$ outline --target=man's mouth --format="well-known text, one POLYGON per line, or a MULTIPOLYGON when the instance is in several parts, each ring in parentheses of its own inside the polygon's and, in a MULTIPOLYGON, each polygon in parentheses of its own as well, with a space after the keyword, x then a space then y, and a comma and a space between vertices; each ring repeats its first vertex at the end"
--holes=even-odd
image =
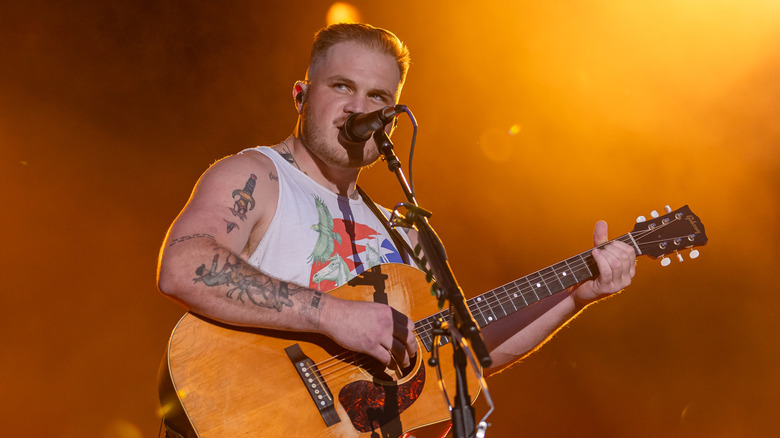
POLYGON ((344 145, 353 145, 360 146, 365 145, 366 141, 362 141, 356 142, 349 140, 346 136, 343 127, 339 127, 338 139, 339 143, 343 144, 344 145))

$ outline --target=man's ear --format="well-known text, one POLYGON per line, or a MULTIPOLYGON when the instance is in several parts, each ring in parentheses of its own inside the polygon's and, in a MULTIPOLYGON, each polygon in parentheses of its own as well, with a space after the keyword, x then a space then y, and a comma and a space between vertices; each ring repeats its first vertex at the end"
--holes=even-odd
POLYGON ((307 83, 303 81, 296 81, 294 86, 293 91, 294 102, 296 107, 296 111, 300 114, 302 113, 302 107, 305 100, 305 94, 308 87, 307 83))

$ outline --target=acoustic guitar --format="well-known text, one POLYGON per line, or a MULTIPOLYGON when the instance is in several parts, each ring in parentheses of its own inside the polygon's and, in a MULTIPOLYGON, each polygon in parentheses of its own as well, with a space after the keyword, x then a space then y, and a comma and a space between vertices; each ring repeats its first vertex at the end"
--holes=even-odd
MULTIPOLYGON (((449 309, 440 310, 424 272, 406 265, 387 264, 374 267, 329 293, 342 298, 386 303, 414 320, 419 353, 408 369, 388 369, 368 356, 345 350, 324 335, 229 326, 192 313, 185 314, 174 329, 161 365, 159 391, 168 436, 215 438, 230 437, 404 437, 441 436, 448 431, 450 415, 435 373, 424 358, 434 347, 434 326, 437 320, 450 321, 449 309)), ((578 283, 599 275, 596 264, 589 250, 468 300, 467 304, 478 325, 483 327, 578 283)), ((616 239, 632 246, 637 254, 656 258, 689 250, 691 259, 699 255, 692 247, 706 244, 707 238, 699 218, 686 206, 637 224, 632 231, 616 239)), ((444 383, 451 388, 455 379, 450 354, 440 354, 444 383)), ((469 392, 473 401, 480 395, 477 379, 469 379, 469 392)), ((446 337, 438 337, 441 346, 451 341, 446 337)), ((665 256, 661 264, 669 264, 665 256)))

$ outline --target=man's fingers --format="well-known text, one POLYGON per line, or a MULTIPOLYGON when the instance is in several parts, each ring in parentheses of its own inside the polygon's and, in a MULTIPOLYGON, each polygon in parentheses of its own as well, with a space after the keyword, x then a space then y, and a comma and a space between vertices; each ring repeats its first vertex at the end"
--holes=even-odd
POLYGON ((609 259, 613 257, 606 249, 593 249, 593 256, 596 263, 599 271, 599 275, 597 279, 597 283, 602 284, 608 284, 612 282, 612 271, 611 264, 609 259))
POLYGON ((392 354, 391 350, 379 344, 379 347, 375 353, 370 355, 386 366, 390 365, 394 359, 394 355, 392 354))
POLYGON ((414 332, 414 324, 408 317, 392 308, 394 324, 393 331, 393 335, 394 339, 399 341, 408 355, 408 357, 413 357, 416 353, 417 349, 417 345, 414 332))
POLYGON ((405 346, 400 340, 393 338, 393 346, 391 350, 392 355, 396 362, 403 367, 409 366, 410 362, 410 357, 405 346))
POLYGON ((608 226, 606 222, 600 219, 596 224, 594 230, 594 237, 593 235, 594 242, 594 246, 597 246, 607 242, 608 240, 608 226))
POLYGON ((636 258, 636 254, 631 247, 621 242, 615 242, 602 249, 594 249, 593 254, 599 270, 599 276, 597 283, 602 292, 612 293, 627 286, 631 281, 635 272, 635 268, 634 263, 636 258))
POLYGON ((413 322, 409 321, 409 327, 404 342, 409 359, 410 358, 415 356, 417 352, 417 345, 416 338, 413 325, 413 322))

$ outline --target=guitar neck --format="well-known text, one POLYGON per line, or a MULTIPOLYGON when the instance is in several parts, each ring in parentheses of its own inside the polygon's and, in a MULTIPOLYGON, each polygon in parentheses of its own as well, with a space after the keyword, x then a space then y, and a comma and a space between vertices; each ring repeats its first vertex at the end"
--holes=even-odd
MULTIPOLYGON (((572 257, 501 286, 468 300, 467 305, 476 323, 481 328, 518 311, 534 303, 564 290, 578 283, 598 276, 599 271, 590 249, 572 257)), ((434 323, 439 319, 451 322, 449 309, 445 309, 440 312, 416 322, 415 329, 427 350, 430 351, 434 337, 433 332, 434 323)), ((616 239, 632 246, 637 254, 641 253, 630 232, 616 239)), ((448 337, 442 337, 440 344, 449 342, 448 337)), ((607 242, 599 247, 607 246, 607 242)))

